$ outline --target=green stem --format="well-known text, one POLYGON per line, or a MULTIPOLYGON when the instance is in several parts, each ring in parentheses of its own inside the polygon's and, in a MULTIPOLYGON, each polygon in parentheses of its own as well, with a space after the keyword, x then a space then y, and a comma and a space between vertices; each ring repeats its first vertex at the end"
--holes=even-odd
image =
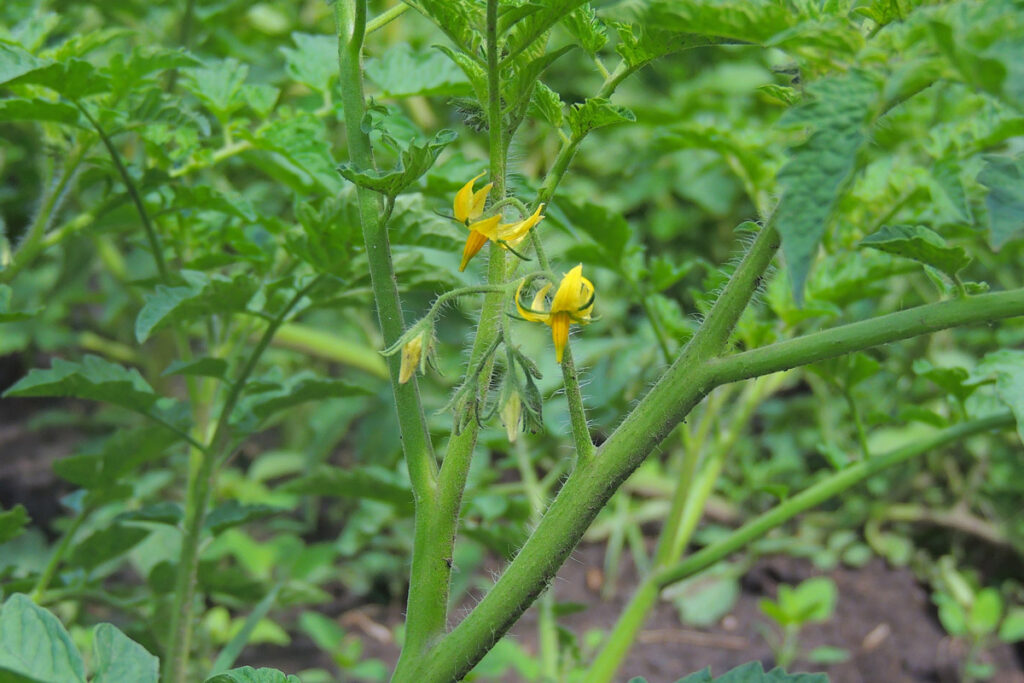
POLYGON ((366 22, 365 33, 368 34, 377 31, 396 19, 412 7, 400 1, 400 3, 392 7, 370 20, 366 22))
POLYGON ((80 145, 69 156, 57 181, 45 191, 40 208, 20 245, 13 254, 10 264, 0 271, 0 284, 8 284, 47 247, 46 235, 67 193, 68 186, 75 175, 85 154, 86 145, 80 145))
POLYGON ((388 368, 382 356, 374 349, 338 335, 301 324, 288 323, 281 326, 274 340, 274 345, 292 349, 361 370, 375 377, 383 379, 388 378, 388 368))
POLYGON ((707 380, 715 386, 781 371, 953 327, 992 322, 1000 319, 1024 315, 1024 288, 929 304, 838 327, 711 361, 707 368, 707 380))
POLYGON ((208 446, 195 454, 186 496, 186 511, 182 544, 177 571, 174 602, 171 615, 169 644, 165 664, 164 680, 170 683, 184 683, 188 677, 188 667, 192 633, 194 602, 200 543, 216 465, 228 455, 231 438, 230 418, 249 378, 277 331, 295 307, 318 282, 317 278, 295 293, 292 298, 270 323, 257 344, 253 349, 237 378, 230 386, 208 446))
POLYGON ((30 596, 35 603, 41 603, 42 599, 54 577, 76 533, 93 510, 88 507, 83 507, 79 512, 63 535, 51 554, 47 564, 37 581, 30 596))
POLYGON ((168 280, 168 271, 160 242, 140 194, 123 161, 120 154, 109 137, 96 119, 88 112, 87 108, 74 99, 74 103, 93 127, 105 146, 137 210, 150 246, 160 279, 165 282, 168 280))
POLYGON ((595 447, 591 438, 578 378, 571 350, 567 345, 563 352, 562 370, 566 397, 570 415, 570 423, 577 456, 576 467, 584 466, 594 457, 595 447))

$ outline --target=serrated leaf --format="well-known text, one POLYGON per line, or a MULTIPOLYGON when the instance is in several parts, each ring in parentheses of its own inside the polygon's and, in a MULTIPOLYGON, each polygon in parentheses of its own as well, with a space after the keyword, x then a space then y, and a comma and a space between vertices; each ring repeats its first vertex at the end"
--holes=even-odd
POLYGON ((985 200, 990 215, 990 242, 995 249, 999 249, 1009 241, 1024 236, 1024 156, 1010 157, 989 155, 985 157, 985 165, 977 177, 978 182, 988 188, 989 192, 985 200))
POLYGON ((463 71, 442 55, 435 52, 418 53, 413 51, 408 45, 397 45, 387 51, 380 57, 367 60, 365 68, 366 77, 380 88, 382 97, 436 96, 440 95, 457 96, 470 94, 472 89, 463 71))
POLYGON ((242 86, 248 74, 248 66, 232 58, 221 60, 206 61, 204 66, 186 70, 186 77, 183 82, 186 88, 205 104, 210 111, 221 120, 226 120, 231 113, 245 104, 241 94, 242 86))
POLYGON ((284 508, 262 504, 247 505, 240 503, 236 500, 229 500, 213 509, 207 517, 203 526, 214 535, 218 535, 226 529, 267 518, 286 511, 284 508))
POLYGON ((173 526, 178 524, 184 519, 184 510, 180 504, 168 502, 159 502, 138 509, 120 513, 114 518, 114 522, 134 521, 141 522, 159 523, 173 526))
POLYGON ((587 234, 596 244, 603 254, 602 262, 613 269, 617 267, 625 253, 625 248, 631 233, 628 223, 619 213, 610 210, 599 204, 589 202, 577 203, 560 199, 558 205, 575 228, 587 234))
POLYGON ((535 113, 543 118, 555 128, 561 128, 564 121, 564 105, 559 95, 542 82, 538 81, 533 90, 532 99, 532 103, 535 113))
POLYGON ((82 453, 58 460, 53 465, 54 472, 63 479, 83 488, 94 489, 108 487, 141 465, 161 457, 165 450, 180 439, 179 435, 163 427, 149 427, 135 430, 118 430, 93 452, 82 453))
POLYGON ((605 98, 589 98, 583 103, 573 105, 569 111, 569 122, 574 139, 580 140, 593 129, 620 123, 631 123, 636 121, 635 115, 627 108, 612 104, 605 98))
POLYGON ((619 35, 619 42, 615 50, 625 61, 628 66, 635 69, 662 57, 689 49, 732 42, 727 39, 660 29, 653 23, 634 23, 611 21, 609 23, 619 35))
POLYGON ((576 45, 566 45, 559 49, 549 52, 532 60, 522 57, 514 61, 513 75, 506 82, 503 94, 507 109, 513 112, 519 111, 525 105, 540 77, 553 62, 562 56, 575 49, 576 45))
POLYGON ((791 151, 790 160, 777 174, 783 195, 775 214, 776 225, 782 237, 782 249, 785 256, 794 297, 801 304, 805 282, 838 198, 856 166, 857 153, 867 139, 866 125, 874 111, 878 97, 878 85, 871 79, 858 71, 818 82, 811 90, 816 99, 787 112, 783 118, 784 123, 809 125, 812 131, 809 140, 791 151))
POLYGON ((69 565, 80 567, 91 570, 122 555, 143 541, 151 532, 142 528, 124 525, 113 525, 94 532, 75 547, 68 560, 69 565))
POLYGON ((975 374, 980 377, 994 377, 996 384, 996 392, 999 397, 1012 411, 1017 421, 1017 430, 1020 437, 1024 442, 1024 351, 1008 349, 1003 349, 986 355, 976 369, 975 374))
POLYGON ((532 46, 539 40, 543 49, 543 36, 557 23, 577 8, 585 4, 585 0, 547 0, 542 3, 530 3, 532 11, 520 16, 506 15, 499 20, 499 33, 507 32, 505 39, 505 59, 512 59, 532 46))
POLYGON ((339 173, 348 180, 360 186, 392 198, 405 191, 425 173, 433 165, 441 151, 458 136, 453 130, 443 129, 436 134, 433 139, 422 145, 411 143, 402 152, 397 168, 391 172, 363 171, 356 170, 352 164, 343 164, 338 167, 339 173))
POLYGON ((581 47, 590 54, 594 55, 602 49, 607 42, 607 30, 603 23, 598 19, 591 3, 587 2, 567 15, 563 20, 563 24, 581 47))
POLYGON ((203 376, 223 379, 225 373, 228 367, 227 361, 223 359, 206 357, 190 361, 177 360, 173 362, 163 371, 162 376, 180 375, 187 376, 203 376))
POLYGON ((477 28, 482 28, 484 23, 484 9, 482 5, 471 0, 408 0, 406 3, 430 19, 466 54, 475 54, 482 40, 481 32, 477 28))
POLYGON ((230 278, 217 274, 211 276, 195 271, 180 271, 188 286, 169 287, 162 285, 157 286, 155 293, 146 295, 145 302, 136 319, 135 330, 136 338, 140 343, 144 342, 156 331, 169 325, 178 325, 216 314, 226 314, 243 311, 258 289, 258 285, 248 273, 230 278))
POLYGON ((0 609, 0 678, 19 682, 46 683, 85 683, 86 679, 83 662, 68 633, 58 619, 48 611, 36 605, 33 601, 23 594, 13 594, 0 609))
POLYGON ((23 505, 17 504, 12 509, 4 511, 0 511, 0 544, 6 543, 20 535, 29 521, 29 517, 27 513, 26 509, 23 505))
POLYGON ((355 396, 370 393, 367 388, 338 380, 320 378, 308 373, 300 373, 275 389, 264 391, 245 399, 239 409, 242 414, 249 412, 262 421, 274 413, 306 402, 330 398, 355 396))
POLYGON ((110 623, 101 623, 94 630, 92 653, 93 674, 92 683, 158 683, 159 660, 142 646, 131 639, 110 623))
POLYGON ((291 675, 287 675, 275 669, 267 668, 256 669, 246 666, 225 672, 206 679, 203 683, 302 683, 298 677, 291 675))
POLYGON ((939 160, 931 169, 931 195, 933 200, 944 213, 948 215, 954 220, 964 223, 970 223, 972 219, 970 204, 960 174, 960 165, 956 159, 946 158, 939 160))
POLYGON ((398 481, 392 473, 378 468, 366 467, 350 470, 323 465, 309 474, 287 482, 278 489, 288 493, 360 499, 365 498, 393 504, 402 514, 411 514, 413 507, 413 499, 411 489, 398 481))
POLYGON ((306 85, 315 91, 322 93, 329 93, 333 81, 337 79, 337 39, 332 36, 294 32, 291 36, 296 48, 283 47, 279 49, 285 55, 286 72, 294 81, 306 85))
POLYGON ((18 121, 51 122, 79 126, 79 111, 72 105, 40 99, 7 98, 0 100, 0 122, 18 121))
MULTIPOLYGON (((0 285, 0 323, 15 322, 29 319, 35 316, 38 311, 12 311, 10 307, 13 291, 8 285, 0 285)), ((0 226, 0 237, 2 237, 2 226, 0 226)))
POLYGON ((137 371, 112 363, 96 356, 86 355, 81 364, 54 358, 50 370, 34 369, 25 377, 5 392, 3 396, 20 396, 71 397, 108 402, 139 412, 147 412, 156 402, 158 397, 137 371))
POLYGON ((48 62, 35 56, 20 46, 0 41, 0 84, 6 83, 23 75, 46 66, 48 62))
POLYGON ((78 59, 71 59, 61 62, 53 62, 39 68, 27 72, 9 81, 7 86, 24 85, 36 85, 48 88, 74 100, 101 93, 108 92, 111 88, 110 78, 88 62, 78 59))
POLYGON ((487 102, 488 93, 487 74, 483 66, 466 54, 444 45, 435 46, 457 66, 461 69, 471 86, 478 102, 487 102))
POLYGON ((955 278, 957 274, 970 263, 971 259, 962 247, 949 245, 941 236, 928 228, 920 225, 900 225, 890 226, 886 225, 860 241, 859 246, 873 248, 898 256, 915 260, 940 270, 951 278, 955 278))

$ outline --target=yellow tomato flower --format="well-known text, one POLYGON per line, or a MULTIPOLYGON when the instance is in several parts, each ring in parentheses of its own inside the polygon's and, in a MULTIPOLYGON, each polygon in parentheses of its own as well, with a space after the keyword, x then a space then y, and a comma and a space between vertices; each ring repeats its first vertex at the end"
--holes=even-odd
POLYGON ((544 323, 551 327, 556 353, 556 360, 561 364, 564 350, 568 342, 569 327, 572 322, 582 325, 590 323, 595 297, 594 285, 586 278, 582 276, 582 264, 579 264, 563 277, 547 311, 544 311, 545 300, 552 286, 550 282, 539 290, 528 308, 521 305, 520 296, 524 282, 520 284, 516 296, 516 304, 519 314, 528 321, 544 323))
POLYGON ((481 173, 469 181, 456 193, 453 208, 455 218, 469 229, 470 233, 465 244, 459 271, 464 271, 469 262, 489 240, 505 248, 517 246, 525 237, 531 228, 544 218, 540 213, 543 208, 543 203, 530 217, 518 222, 506 224, 500 222, 502 216, 496 215, 476 222, 483 213, 486 201, 494 183, 490 183, 478 190, 474 191, 475 182, 485 174, 481 173))
POLYGON ((410 380, 418 368, 422 366, 423 335, 421 334, 408 342, 403 346, 401 354, 401 361, 399 383, 404 384, 410 380))

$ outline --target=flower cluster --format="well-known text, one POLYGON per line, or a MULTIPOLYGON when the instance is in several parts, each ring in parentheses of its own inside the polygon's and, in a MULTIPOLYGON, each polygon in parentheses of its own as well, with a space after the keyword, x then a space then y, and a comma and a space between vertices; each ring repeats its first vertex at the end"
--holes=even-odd
POLYGON ((484 213, 485 203, 494 183, 490 183, 478 190, 474 191, 475 182, 485 174, 481 173, 466 183, 456 194, 453 208, 455 219, 467 227, 470 233, 465 244, 459 270, 463 272, 469 262, 489 240, 506 249, 515 247, 524 240, 529 231, 545 217, 541 215, 544 205, 540 204, 532 215, 515 223, 502 223, 500 213, 482 220, 477 220, 484 213))

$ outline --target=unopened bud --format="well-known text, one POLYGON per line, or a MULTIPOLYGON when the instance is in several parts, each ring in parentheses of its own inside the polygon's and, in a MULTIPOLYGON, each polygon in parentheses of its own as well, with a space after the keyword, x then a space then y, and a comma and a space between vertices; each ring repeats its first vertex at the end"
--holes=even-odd
POLYGON ((420 365, 423 343, 423 335, 420 334, 405 344, 402 349, 399 379, 400 384, 404 384, 410 380, 417 369, 420 365))
POLYGON ((500 413, 500 417, 505 427, 509 442, 514 444, 518 434, 522 411, 521 399, 516 391, 512 391, 501 408, 500 413))

